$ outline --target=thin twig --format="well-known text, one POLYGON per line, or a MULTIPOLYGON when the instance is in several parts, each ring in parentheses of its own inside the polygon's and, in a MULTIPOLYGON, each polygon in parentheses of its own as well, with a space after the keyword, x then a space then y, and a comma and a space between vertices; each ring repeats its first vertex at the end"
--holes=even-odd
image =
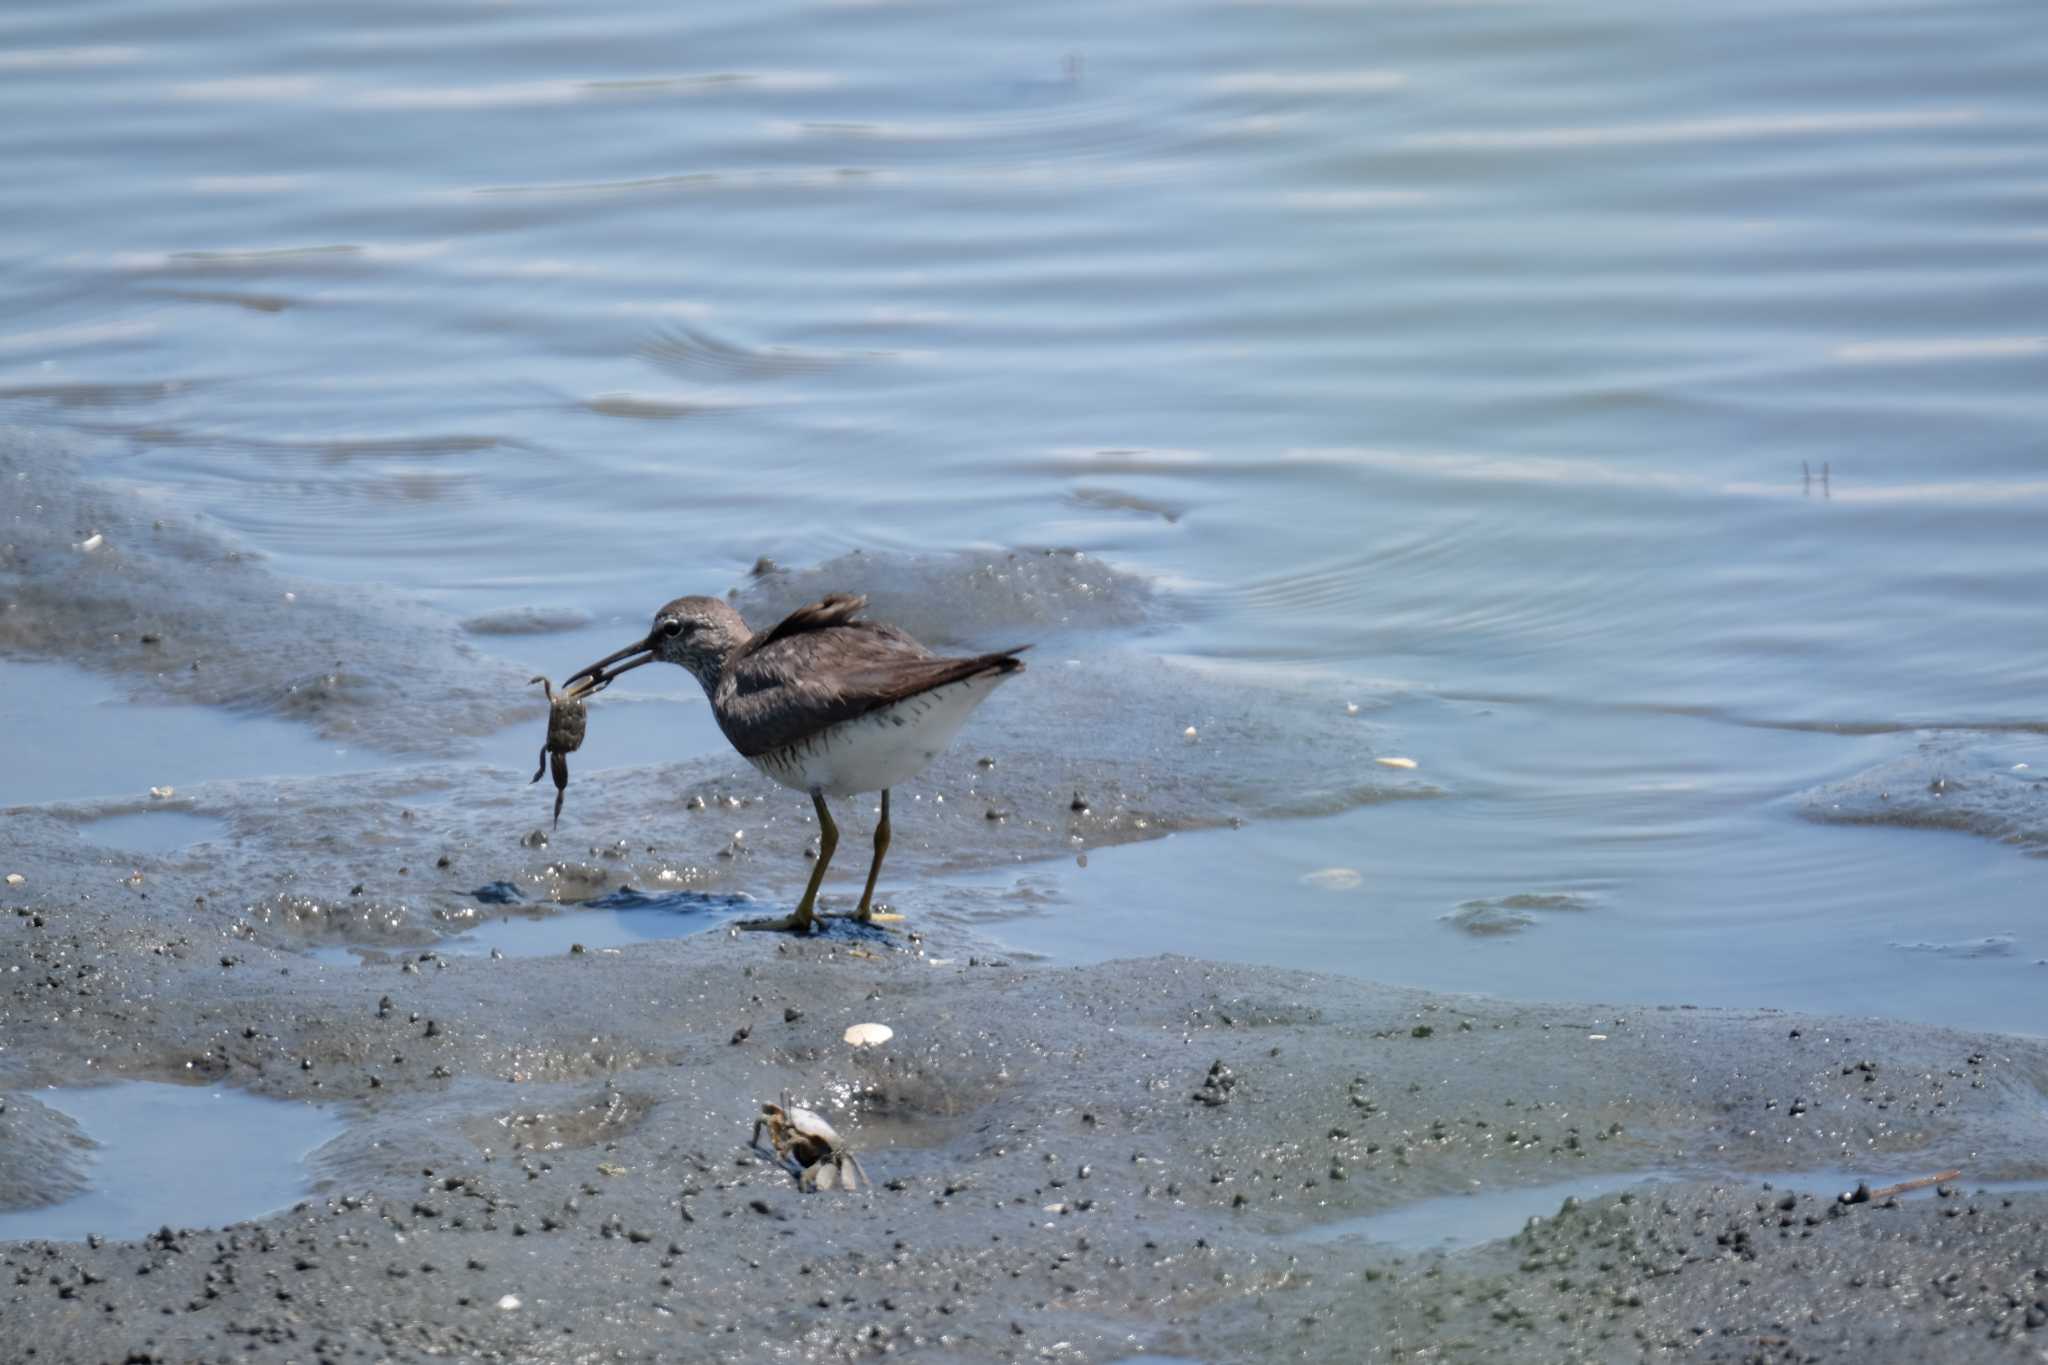
POLYGON ((1952 1169, 1934 1174, 1907 1180, 1891 1185, 1873 1189, 1865 1183, 1859 1183, 1855 1190, 1840 1196, 1840 1201, 1846 1205, 1885 1200, 1900 1194, 1958 1179, 1963 1173, 1958 1169, 1952 1169))

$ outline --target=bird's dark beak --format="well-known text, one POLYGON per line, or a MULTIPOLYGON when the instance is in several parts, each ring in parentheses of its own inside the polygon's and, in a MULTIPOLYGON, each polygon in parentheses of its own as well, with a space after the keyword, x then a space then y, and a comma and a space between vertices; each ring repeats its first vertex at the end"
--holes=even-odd
POLYGON ((580 680, 589 679, 588 686, 579 690, 582 695, 589 695, 609 685, 619 674, 655 661, 655 640, 651 633, 648 638, 611 654, 580 670, 565 681, 563 691, 571 690, 580 680))

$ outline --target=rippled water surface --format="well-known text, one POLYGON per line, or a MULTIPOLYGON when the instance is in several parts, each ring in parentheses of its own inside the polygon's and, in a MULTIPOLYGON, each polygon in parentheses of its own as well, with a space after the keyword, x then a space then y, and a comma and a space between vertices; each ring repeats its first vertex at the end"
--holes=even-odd
MULTIPOLYGON (((1336 680, 1445 798, 1238 831, 1232 854, 1123 850, 1133 887, 1070 879, 1094 951, 1177 947, 1501 991, 1645 999, 1704 943, 1716 1001, 1881 1009, 2026 1027, 2048 973, 2048 784, 2044 565, 2048 565, 2048 30, 2032 2, 1633 4, 770 4, 720 11, 644 3, 195 4, 11 4, 0 17, 0 422, 13 424, 3 518, 62 492, 44 451, 69 450, 103 490, 234 546, 341 621, 284 680, 179 685, 253 736, 276 727, 275 772, 370 766, 301 710, 401 621, 466 622, 479 661, 558 675, 619 643, 662 599, 738 584, 753 563, 1068 548, 1151 585, 1141 609, 1025 631, 1077 656, 1132 637, 1156 653, 1336 680), (1175 902, 1218 885, 1215 858, 1264 877, 1272 933, 1188 932, 1175 902)), ((260 770, 231 746, 141 747, 174 771, 111 762, 125 690, 51 690, 54 662, 89 663, 118 624, 99 601, 76 633, 0 625, 0 686, 27 686, 45 758, 0 776, 0 802, 52 801, 260 770)), ((526 763, 532 739, 479 701, 440 738, 471 757, 526 763)), ((717 742, 681 677, 649 685, 641 716, 675 719, 677 752, 717 742)), ((61 604, 71 563, 8 547, 0 566, 61 604)), ((225 618, 209 628, 255 657, 263 621, 225 618)), ((81 494, 77 546, 101 528, 81 494)))

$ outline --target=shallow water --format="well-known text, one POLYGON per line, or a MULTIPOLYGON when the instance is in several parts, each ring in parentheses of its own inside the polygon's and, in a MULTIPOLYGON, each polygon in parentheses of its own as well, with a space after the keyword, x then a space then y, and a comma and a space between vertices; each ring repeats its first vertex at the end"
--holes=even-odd
MULTIPOLYGON (((524 5, 16 4, 0 20, 0 160, 38 189, 0 221, 0 468, 14 482, 0 508, 0 687, 17 740, 0 805, 130 795, 222 777, 333 772, 439 757, 524 765, 538 744, 530 674, 561 675, 632 638, 669 595, 739 586, 762 554, 798 572, 745 590, 756 616, 850 578, 935 639, 1040 639, 1044 667, 1134 637, 1148 651, 1270 676, 1327 679, 1443 797, 1096 854, 1088 870, 1042 869, 1055 901, 1033 917, 967 910, 1011 942, 1067 958, 1165 947, 1504 994, 1850 1009, 2046 1032, 2048 795, 2040 678, 2048 640, 2040 599, 2048 107, 2037 96, 2048 36, 2028 3, 1541 7, 1186 3, 942 13, 923 5, 774 4, 716 18, 633 0, 594 13, 524 5), (935 572, 914 556, 986 552, 987 572, 935 572), (1086 556, 1024 571, 1003 556, 1057 545, 1086 556)), ((717 751, 719 738, 689 680, 644 670, 604 699, 578 772, 717 751)), ((1252 762, 1258 781, 1330 784, 1252 762)))
POLYGON ((1587 754, 1514 707, 1481 714, 1457 705, 1414 704, 1381 716, 1445 798, 1374 805, 1321 819, 1267 822, 1090 852, 1082 859, 969 878, 970 899, 936 888, 909 888, 896 898, 912 914, 954 915, 1025 951, 1094 961, 1156 950, 1326 970, 1438 989, 1543 999, 1868 1013, 1967 1027, 2043 1032, 2042 992, 2048 989, 2048 930, 2038 910, 2043 864, 1962 834, 1854 826, 1821 830, 1793 816, 1785 790, 1864 761, 1861 751, 1884 742, 1626 713, 1610 718, 1607 749, 1587 754))
POLYGON ((206 781, 290 772, 312 775, 385 766, 387 756, 323 743, 301 726, 272 718, 239 715, 214 708, 136 704, 120 681, 71 665, 0 658, 0 723, 17 739, 0 776, 0 805, 113 797, 149 798, 149 789, 187 787, 206 781))
POLYGON ((85 1192, 47 1207, 0 1212, 0 1240, 34 1238, 76 1241, 91 1235, 132 1239, 164 1227, 216 1227, 277 1211, 310 1193, 307 1157, 343 1131, 343 1122, 327 1110, 300 1103, 262 1099, 229 1089, 133 1081, 85 1089, 46 1089, 29 1097, 72 1118, 96 1146, 85 1156, 85 1192))
MULTIPOLYGON (((679 893, 653 896, 622 889, 574 907, 538 907, 530 914, 496 914, 465 924, 460 933, 436 945, 435 952, 453 956, 534 957, 578 952, 615 950, 633 944, 701 934, 744 916, 765 917, 768 909, 742 897, 679 893)), ((315 958, 340 965, 384 959, 384 951, 328 946, 312 951, 315 958)))
MULTIPOLYGON (((1478 1189, 1462 1194, 1417 1201, 1375 1214, 1339 1220, 1316 1227, 1294 1240, 1316 1243, 1355 1239, 1383 1244, 1399 1251, 1457 1251, 1513 1235, 1530 1219, 1555 1216, 1565 1200, 1587 1201, 1630 1190, 1653 1197, 1658 1187, 1689 1178, 1670 1171, 1641 1171, 1603 1175, 1533 1186, 1478 1189)), ((1758 1186, 1830 1200, 1865 1183, 1877 1187, 1919 1178, 1931 1172, 1915 1171, 1893 1177, 1820 1170, 1735 1178, 1744 1187, 1758 1186)), ((1975 1182, 1959 1179, 1943 1184, 1962 1195, 2048 1191, 2048 1181, 1975 1182)), ((1902 1200, 1941 1198, 1936 1187, 1928 1186, 1894 1196, 1902 1200)))
POLYGON ((81 836, 90 842, 114 849, 155 853, 175 852, 216 837, 226 831, 226 824, 218 819, 180 811, 138 811, 92 821, 81 828, 81 836))

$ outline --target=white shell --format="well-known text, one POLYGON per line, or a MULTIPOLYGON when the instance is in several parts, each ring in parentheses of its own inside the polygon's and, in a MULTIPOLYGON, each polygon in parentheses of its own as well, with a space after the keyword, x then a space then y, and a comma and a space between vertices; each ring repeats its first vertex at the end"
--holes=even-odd
POLYGON ((1418 765, 1414 759, 1405 757, 1387 756, 1389 757, 1378 757, 1373 761, 1382 766, 1400 769, 1415 769, 1418 765))
POLYGON ((855 1047, 879 1046, 893 1038, 893 1029, 886 1025, 878 1023, 862 1023, 849 1027, 844 1034, 844 1041, 855 1047))
POLYGON ((802 1107, 793 1106, 786 1111, 787 1120, 795 1131, 804 1136, 821 1140, 833 1147, 840 1145, 840 1137, 828 1122, 815 1112, 802 1107))

